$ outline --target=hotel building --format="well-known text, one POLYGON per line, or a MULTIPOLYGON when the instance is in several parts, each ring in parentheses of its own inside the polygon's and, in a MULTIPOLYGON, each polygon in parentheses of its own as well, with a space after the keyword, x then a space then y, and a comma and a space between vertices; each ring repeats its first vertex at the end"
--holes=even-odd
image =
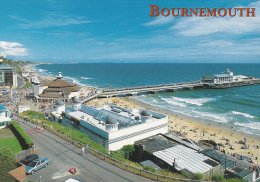
POLYGON ((12 86, 10 87, 16 88, 17 86, 17 75, 16 73, 11 66, 5 64, 1 64, 0 62, 0 86, 12 86))

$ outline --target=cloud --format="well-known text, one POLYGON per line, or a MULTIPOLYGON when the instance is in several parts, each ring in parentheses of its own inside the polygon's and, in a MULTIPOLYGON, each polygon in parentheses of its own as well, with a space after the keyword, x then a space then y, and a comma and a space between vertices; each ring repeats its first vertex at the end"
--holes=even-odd
POLYGON ((209 41, 202 41, 197 44, 197 46, 204 47, 215 47, 213 48, 220 47, 218 48, 225 47, 229 47, 234 45, 235 44, 231 41, 227 40, 211 40, 209 41))
POLYGON ((78 16, 74 17, 70 16, 59 15, 53 14, 51 14, 39 20, 31 20, 20 18, 15 16, 11 16, 11 18, 20 22, 20 24, 21 28, 26 29, 38 29, 52 27, 64 26, 73 25, 77 25, 82 24, 91 23, 92 21, 86 19, 86 18, 78 16))
POLYGON ((165 62, 210 62, 260 62, 257 58, 260 54, 260 42, 258 38, 254 38, 248 39, 248 38, 236 40, 223 38, 224 39, 204 38, 191 37, 187 38, 182 36, 176 37, 170 35, 165 36, 145 38, 118 39, 114 40, 116 44, 108 46, 107 42, 103 47, 98 47, 91 43, 88 48, 88 58, 92 59, 121 61, 122 60, 135 60, 165 62))
POLYGON ((216 17, 210 18, 212 17, 204 18, 200 17, 200 18, 196 17, 192 18, 182 18, 174 25, 170 28, 170 30, 179 32, 177 33, 184 36, 200 36, 212 34, 217 33, 230 33, 239 35, 240 34, 251 33, 256 32, 260 32, 260 21, 259 12, 258 12, 260 8, 260 1, 255 1, 257 2, 251 3, 247 6, 250 7, 254 7, 256 12, 256 17, 227 17, 221 18, 223 17, 217 18, 216 17))
POLYGON ((17 42, 12 42, 0 41, 0 52, 5 55, 8 56, 24 56, 28 55, 28 50, 21 44, 17 42))
POLYGON ((160 17, 157 17, 153 20, 145 23, 142 25, 147 26, 159 26, 164 25, 170 23, 174 20, 174 17, 169 17, 171 16, 166 17, 162 16, 158 16, 160 17))

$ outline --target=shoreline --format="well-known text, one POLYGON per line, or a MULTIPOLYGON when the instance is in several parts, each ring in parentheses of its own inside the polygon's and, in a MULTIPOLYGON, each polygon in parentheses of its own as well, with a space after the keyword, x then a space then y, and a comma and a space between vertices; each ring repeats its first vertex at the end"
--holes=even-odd
MULTIPOLYGON (((210 126, 217 127, 221 129, 224 129, 230 132, 232 131, 243 135, 249 137, 254 137, 260 140, 260 135, 252 134, 244 132, 245 131, 232 130, 231 125, 227 123, 223 123, 214 121, 207 120, 207 121, 200 118, 198 118, 179 113, 175 113, 174 111, 158 106, 153 105, 132 97, 128 97, 126 98, 131 98, 132 102, 134 102, 138 105, 146 107, 146 106, 151 107, 155 110, 160 111, 161 111, 170 115, 175 115, 184 118, 184 119, 194 121, 198 123, 208 125, 210 128, 210 126), (224 126, 219 126, 222 125, 224 126)), ((49 81, 56 78, 54 76, 42 74, 36 66, 41 64, 43 63, 37 63, 39 64, 35 64, 29 65, 42 80, 49 81)), ((80 83, 77 79, 72 77, 68 77, 64 76, 65 80, 67 77, 69 81, 71 81, 75 80, 77 84, 79 84, 82 90, 82 92, 86 91, 88 89, 99 89, 99 87, 97 87, 80 83)))
POLYGON ((229 132, 233 132, 238 134, 242 134, 248 137, 253 137, 259 140, 260 140, 260 135, 245 133, 246 132, 236 130, 231 128, 230 125, 231 124, 218 122, 212 121, 208 121, 194 117, 179 113, 175 113, 174 111, 158 106, 153 105, 142 101, 134 98, 133 97, 129 97, 130 100, 138 105, 145 107, 151 107, 153 110, 165 113, 165 114, 178 116, 186 120, 192 120, 190 121, 200 124, 204 124, 209 126, 207 127, 213 127, 221 129, 223 129, 229 132))
MULTIPOLYGON (((197 143, 200 140, 213 140, 217 143, 222 145, 221 149, 224 149, 227 153, 232 154, 236 153, 245 156, 251 157, 254 162, 257 163, 254 157, 258 157, 260 159, 260 135, 249 134, 242 131, 233 130, 230 125, 224 123, 210 122, 204 120, 200 118, 196 118, 189 116, 184 115, 186 114, 175 113, 169 109, 158 106, 153 105, 144 102, 138 99, 132 97, 128 97, 122 98, 114 97, 112 98, 106 98, 96 99, 91 101, 85 104, 92 106, 99 107, 107 103, 114 103, 121 107, 136 108, 144 108, 167 114, 169 117, 169 130, 179 133, 185 137, 197 143), (247 138, 247 144, 249 145, 249 149, 241 149, 242 146, 239 142, 243 140, 243 138, 247 138)), ((42 74, 35 66, 37 65, 30 65, 32 70, 34 70, 37 75, 43 79, 48 80, 56 77, 42 74)), ((82 94, 87 93, 89 89, 97 89, 98 87, 83 85, 82 84, 81 89, 82 94)))
POLYGON ((227 154, 237 154, 245 156, 252 158, 253 161, 256 165, 257 161, 255 157, 257 157, 259 162, 260 154, 260 136, 258 136, 247 134, 241 131, 235 131, 223 125, 222 126, 217 123, 207 123, 197 118, 196 119, 182 115, 174 113, 172 111, 146 103, 131 97, 123 98, 118 98, 114 97, 112 98, 106 98, 96 99, 89 101, 86 105, 97 107, 102 107, 102 105, 109 103, 114 103, 121 107, 126 107, 130 109, 137 108, 143 108, 163 113, 168 115, 169 119, 169 130, 180 134, 184 137, 188 139, 197 143, 201 140, 212 140, 221 145, 220 149, 225 150, 227 154), (247 145, 249 145, 249 149, 242 149, 243 144, 239 143, 245 138, 247 139, 247 145))

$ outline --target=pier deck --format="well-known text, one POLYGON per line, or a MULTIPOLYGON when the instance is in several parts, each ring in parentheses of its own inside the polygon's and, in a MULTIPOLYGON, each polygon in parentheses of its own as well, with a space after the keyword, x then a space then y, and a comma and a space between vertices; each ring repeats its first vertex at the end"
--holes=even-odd
POLYGON ((249 85, 260 84, 260 78, 252 78, 247 80, 239 81, 227 82, 216 84, 211 84, 200 81, 185 82, 179 83, 168 84, 154 85, 147 86, 133 87, 124 88, 112 89, 105 89, 96 96, 99 98, 103 98, 119 96, 129 96, 147 94, 152 94, 162 92, 171 92, 181 90, 188 90, 200 88, 208 88, 217 89, 234 87, 245 86, 249 85))
POLYGON ((150 94, 162 92, 168 92, 180 90, 184 90, 196 88, 201 88, 205 85, 202 82, 198 81, 195 81, 191 82, 179 83, 171 84, 153 85, 149 86, 133 87, 125 88, 113 89, 109 89, 103 90, 101 94, 97 97, 104 97, 123 96, 131 96, 141 94, 150 94))

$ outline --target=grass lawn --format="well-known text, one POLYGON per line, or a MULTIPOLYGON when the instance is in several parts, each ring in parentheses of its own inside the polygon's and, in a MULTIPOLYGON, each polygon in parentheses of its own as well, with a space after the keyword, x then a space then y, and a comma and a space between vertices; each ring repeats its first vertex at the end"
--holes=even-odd
POLYGON ((6 149, 10 150, 11 154, 14 155, 18 152, 22 150, 22 146, 21 148, 20 144, 16 138, 13 134, 11 130, 7 128, 5 128, 0 130, 0 149, 6 148, 6 149))

